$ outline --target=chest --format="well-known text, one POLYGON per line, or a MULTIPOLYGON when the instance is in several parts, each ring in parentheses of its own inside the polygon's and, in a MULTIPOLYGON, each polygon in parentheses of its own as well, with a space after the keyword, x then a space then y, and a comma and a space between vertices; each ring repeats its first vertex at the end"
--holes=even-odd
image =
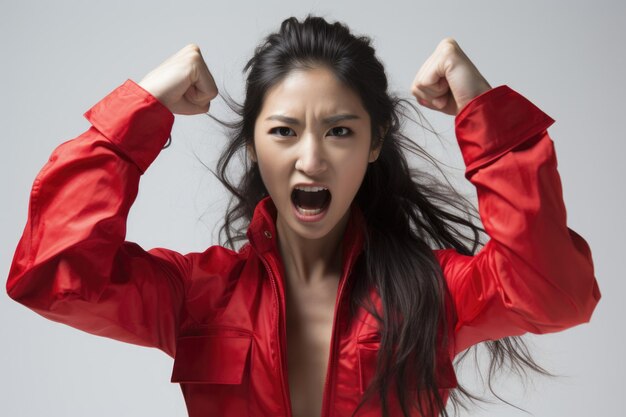
POLYGON ((289 388, 293 413, 293 417, 320 417, 322 408, 323 394, 327 371, 333 327, 333 322, 338 280, 332 279, 322 285, 309 288, 300 288, 287 291, 286 304, 287 363, 289 388))
MULTIPOLYGON (((274 275, 278 269, 275 265, 252 261, 237 277, 235 284, 229 286, 226 279, 216 279, 223 271, 203 275, 189 285, 171 381, 180 383, 190 417, 217 415, 225 417, 256 417, 276 415, 299 417, 321 417, 324 389, 330 394, 326 416, 350 417, 358 400, 373 376, 379 342, 375 337, 379 327, 375 317, 361 307, 352 315, 347 314, 347 302, 350 298, 349 285, 344 286, 342 308, 336 319, 342 326, 335 329, 333 371, 325 387, 330 351, 338 283, 310 291, 303 287, 293 291, 287 278, 278 281, 274 275), (292 415, 286 412, 290 404, 292 415)), ((381 301, 373 288, 369 294, 380 312, 381 301)), ((380 415, 378 406, 375 402, 370 410, 359 415, 380 415)), ((443 370, 448 372, 452 382, 454 375, 451 363, 448 359, 443 370)))

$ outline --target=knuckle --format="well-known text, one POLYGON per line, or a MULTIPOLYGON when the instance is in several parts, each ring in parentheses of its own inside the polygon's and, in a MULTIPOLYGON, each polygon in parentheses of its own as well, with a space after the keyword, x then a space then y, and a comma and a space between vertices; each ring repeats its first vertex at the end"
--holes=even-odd
POLYGON ((452 53, 456 51, 458 47, 458 45, 456 41, 451 37, 447 37, 441 41, 440 45, 440 49, 445 53, 452 53))
POLYGON ((413 84, 411 89, 411 93, 415 96, 417 97, 421 97, 422 96, 422 92, 417 84, 413 84))

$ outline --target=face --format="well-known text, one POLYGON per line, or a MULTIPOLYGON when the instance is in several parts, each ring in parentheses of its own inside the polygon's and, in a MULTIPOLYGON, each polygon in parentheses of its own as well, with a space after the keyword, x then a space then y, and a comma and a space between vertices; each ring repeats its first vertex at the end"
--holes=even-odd
POLYGON ((293 71, 267 93, 260 113, 255 123, 254 138, 254 149, 248 149, 251 158, 257 161, 262 179, 277 208, 279 228, 292 231, 304 238, 319 239, 329 234, 334 228, 345 224, 349 215, 349 207, 363 180, 368 164, 376 160, 380 149, 371 149, 371 131, 370 118, 357 94, 337 80, 330 70, 323 68, 293 71), (330 193, 330 204, 320 215, 299 215, 292 198, 292 193, 297 184, 322 184, 330 193))

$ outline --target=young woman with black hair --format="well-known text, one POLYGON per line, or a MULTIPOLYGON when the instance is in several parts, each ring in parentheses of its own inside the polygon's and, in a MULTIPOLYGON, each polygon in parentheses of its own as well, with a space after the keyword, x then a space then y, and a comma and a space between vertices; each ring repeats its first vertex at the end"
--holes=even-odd
POLYGON ((181 254, 165 247, 147 250, 125 239, 126 220, 141 177, 169 140, 175 114, 206 114, 219 91, 197 45, 187 45, 138 82, 128 80, 84 114, 93 125, 83 134, 58 146, 33 183, 27 224, 16 250, 7 283, 8 295, 41 315, 97 335, 160 349, 174 358, 172 381, 180 383, 190 416, 448 416, 445 406, 450 395, 454 406, 479 399, 459 385, 453 366, 480 342, 487 346, 492 359, 489 378, 508 360, 514 372, 529 369, 548 375, 532 358, 519 335, 555 332, 588 322, 600 297, 589 246, 582 237, 568 227, 553 142, 546 130, 555 121, 507 85, 492 88, 452 38, 443 39, 417 73, 410 90, 421 106, 455 116, 455 132, 466 167, 465 176, 476 188, 479 211, 434 174, 411 167, 406 159, 411 153, 432 162, 429 154, 401 132, 411 102, 389 94, 386 73, 368 38, 354 36, 345 25, 309 15, 302 21, 291 17, 261 43, 245 67, 247 78, 244 103, 227 102, 240 118, 231 123, 212 118, 230 130, 228 143, 218 163, 218 177, 233 196, 222 228, 227 240, 200 253, 181 254), (242 176, 231 182, 226 173, 234 156, 245 154, 242 176), (490 237, 485 244, 479 237, 482 231, 490 237), (480 218, 485 229, 473 223, 480 218))

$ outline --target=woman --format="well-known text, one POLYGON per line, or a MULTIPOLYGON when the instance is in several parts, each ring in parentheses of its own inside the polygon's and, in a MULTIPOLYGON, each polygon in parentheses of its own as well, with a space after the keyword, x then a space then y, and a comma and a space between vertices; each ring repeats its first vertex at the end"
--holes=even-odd
POLYGON ((235 123, 219 122, 231 128, 230 141, 219 162, 219 178, 234 195, 223 225, 229 247, 214 245, 202 252, 183 254, 159 247, 147 251, 124 239, 127 214, 137 194, 139 179, 166 144, 176 114, 205 114, 218 91, 197 45, 188 45, 136 83, 129 79, 84 114, 93 126, 77 138, 57 146, 32 187, 28 221, 14 257, 7 283, 7 294, 45 317, 101 336, 160 349, 174 358, 172 382, 180 382, 190 416, 371 416, 448 415, 444 407, 451 392, 455 408, 461 396, 477 399, 458 384, 452 362, 458 354, 485 341, 497 367, 503 360, 548 374, 529 357, 520 334, 556 332, 588 321, 600 297, 589 247, 583 238, 567 227, 553 143, 546 129, 555 121, 506 85, 492 88, 452 38, 444 39, 416 74, 411 91, 422 106, 455 116, 456 135, 466 166, 466 178, 476 186, 481 219, 490 240, 478 251, 480 228, 471 222, 471 205, 430 174, 408 167, 407 152, 429 156, 401 133, 403 100, 389 94, 384 69, 366 37, 355 37, 344 25, 309 16, 302 23, 293 17, 284 21, 279 31, 268 36, 243 70, 248 72, 244 106, 231 105, 241 118, 235 123), (231 159, 243 150, 247 154, 242 178, 234 185, 225 175, 231 159), (473 238, 465 237, 463 228, 470 228, 473 238))

